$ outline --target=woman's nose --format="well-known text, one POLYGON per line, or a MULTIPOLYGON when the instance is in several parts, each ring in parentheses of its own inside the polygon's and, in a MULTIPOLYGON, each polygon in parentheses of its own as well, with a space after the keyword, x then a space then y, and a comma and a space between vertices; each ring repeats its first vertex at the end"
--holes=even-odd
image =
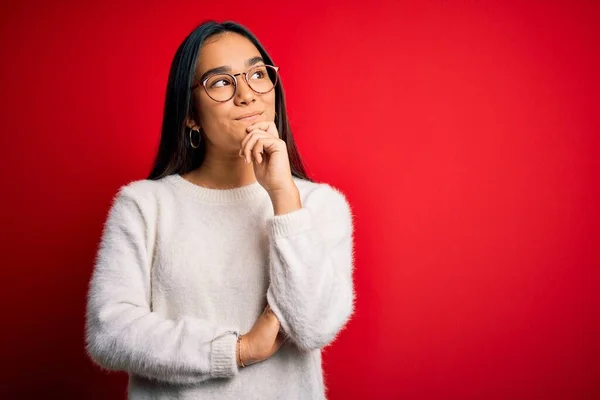
POLYGON ((255 96, 256 96, 254 92, 243 78, 237 80, 237 92, 235 96, 235 101, 245 104, 249 103, 255 100, 255 96))

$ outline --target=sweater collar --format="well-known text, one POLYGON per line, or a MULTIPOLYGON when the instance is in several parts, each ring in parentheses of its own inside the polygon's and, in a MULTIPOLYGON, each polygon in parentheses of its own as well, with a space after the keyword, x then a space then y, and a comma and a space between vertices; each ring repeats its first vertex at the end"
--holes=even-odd
POLYGON ((164 177, 164 179, 179 189, 202 201, 213 203, 234 203, 247 201, 255 198, 261 195, 267 195, 266 190, 256 181, 248 185, 227 189, 213 189, 204 187, 193 183, 187 180, 177 173, 164 177))

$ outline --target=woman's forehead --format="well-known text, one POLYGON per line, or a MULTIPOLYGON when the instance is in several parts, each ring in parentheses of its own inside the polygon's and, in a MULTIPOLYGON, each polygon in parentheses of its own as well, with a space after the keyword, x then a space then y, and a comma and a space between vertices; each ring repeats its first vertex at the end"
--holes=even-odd
POLYGON ((210 38, 204 43, 200 50, 197 65, 196 72, 201 74, 205 71, 215 68, 222 67, 229 67, 234 71, 243 71, 247 60, 261 55, 253 43, 245 37, 235 33, 228 32, 210 38))

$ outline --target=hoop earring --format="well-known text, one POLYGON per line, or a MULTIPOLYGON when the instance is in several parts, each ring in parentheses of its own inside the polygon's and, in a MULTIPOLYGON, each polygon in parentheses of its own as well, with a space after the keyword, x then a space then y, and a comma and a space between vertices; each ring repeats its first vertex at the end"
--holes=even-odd
POLYGON ((198 129, 190 129, 189 134, 190 146, 195 149, 197 149, 200 145, 201 141, 201 137, 200 130, 198 129), (194 131, 198 132, 199 139, 198 144, 199 145, 194 145, 192 138, 192 132, 194 131))

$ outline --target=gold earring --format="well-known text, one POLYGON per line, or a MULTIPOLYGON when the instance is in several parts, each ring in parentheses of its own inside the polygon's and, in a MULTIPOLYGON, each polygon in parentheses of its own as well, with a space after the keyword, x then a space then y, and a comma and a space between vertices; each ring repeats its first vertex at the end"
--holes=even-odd
POLYGON ((200 130, 199 129, 195 129, 191 128, 189 132, 190 146, 195 149, 196 149, 200 146, 201 138, 200 130), (192 132, 194 131, 198 132, 199 139, 198 144, 199 145, 194 145, 192 138, 192 132))

